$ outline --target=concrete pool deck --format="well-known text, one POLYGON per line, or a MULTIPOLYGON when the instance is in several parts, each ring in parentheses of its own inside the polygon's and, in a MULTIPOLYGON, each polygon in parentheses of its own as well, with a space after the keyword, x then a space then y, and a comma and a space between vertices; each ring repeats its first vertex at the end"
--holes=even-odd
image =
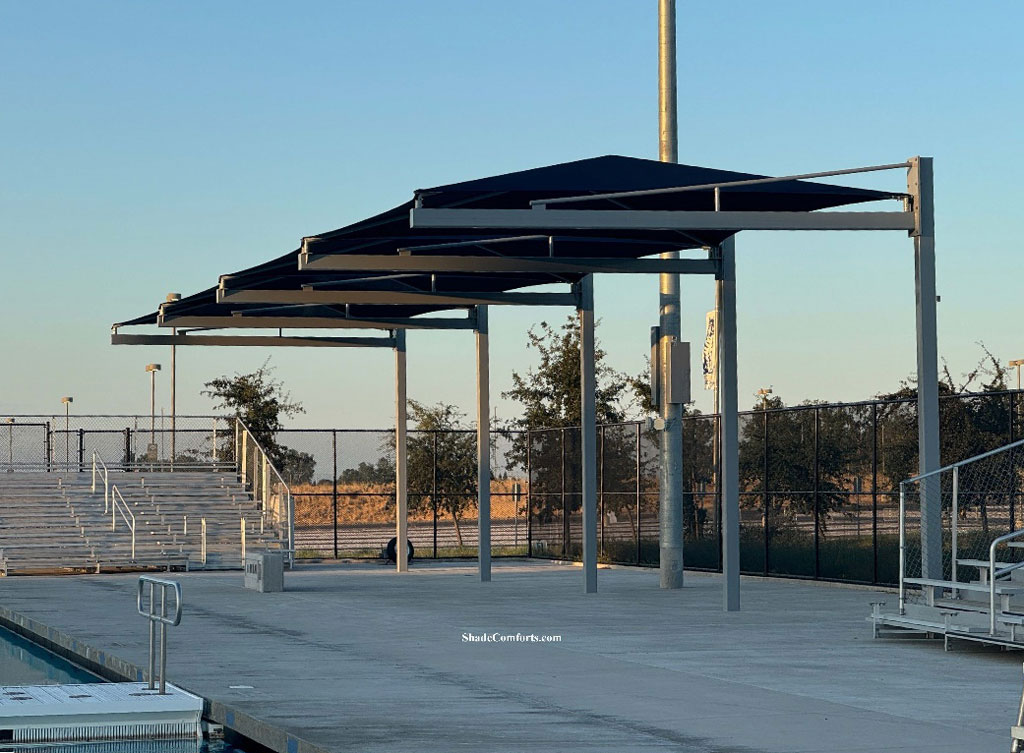
MULTIPOLYGON (((947 654, 937 640, 871 639, 869 601, 895 601, 895 594, 793 581, 744 579, 742 612, 723 613, 719 576, 689 573, 683 591, 661 591, 654 570, 602 569, 598 594, 586 596, 579 568, 542 562, 497 560, 492 583, 478 583, 474 563, 419 563, 404 577, 377 563, 305 565, 285 574, 286 592, 264 594, 242 589, 243 573, 173 573, 183 586, 184 618, 169 631, 168 680, 210 700, 212 716, 284 753, 318 751, 372 753, 526 752, 583 753, 638 751, 727 752, 896 751, 911 753, 1005 753, 1021 694, 1021 654, 959 646, 947 654), (463 633, 561 635, 560 643, 465 643, 463 633)), ((147 665, 148 635, 145 620, 135 613, 136 575, 0 578, 0 615, 59 641, 75 640, 74 650, 124 672, 147 665)))

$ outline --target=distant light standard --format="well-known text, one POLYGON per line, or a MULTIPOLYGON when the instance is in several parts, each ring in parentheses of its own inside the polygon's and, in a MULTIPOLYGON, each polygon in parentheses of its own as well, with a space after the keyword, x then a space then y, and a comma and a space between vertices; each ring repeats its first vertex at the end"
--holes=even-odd
POLYGON ((149 373, 151 378, 151 439, 147 453, 151 462, 155 462, 157 453, 155 438, 155 373, 161 369, 161 364, 152 363, 145 366, 145 371, 149 373))
POLYGON ((773 394, 772 388, 762 388, 757 391, 757 395, 762 398, 762 408, 765 412, 767 409, 767 401, 769 395, 773 394))
POLYGON ((15 418, 11 417, 5 422, 8 424, 9 432, 9 467, 7 471, 9 473, 14 473, 13 458, 13 426, 15 422, 15 418))
POLYGON ((1020 390, 1021 388, 1021 366, 1024 365, 1024 359, 1017 359, 1009 361, 1008 365, 1011 367, 1016 367, 1017 375, 1017 389, 1020 390))
POLYGON ((73 397, 69 396, 61 397, 61 402, 65 405, 66 415, 65 436, 66 434, 66 456, 65 463, 66 471, 70 466, 70 462, 69 445, 70 441, 69 418, 69 413, 70 405, 73 401, 73 397))

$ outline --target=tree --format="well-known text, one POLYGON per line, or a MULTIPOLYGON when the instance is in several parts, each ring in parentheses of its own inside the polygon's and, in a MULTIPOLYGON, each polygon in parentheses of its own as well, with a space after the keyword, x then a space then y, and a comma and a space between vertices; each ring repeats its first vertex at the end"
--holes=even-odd
MULTIPOLYGON (((273 370, 268 359, 258 370, 248 374, 237 374, 233 377, 222 376, 205 383, 205 389, 200 393, 218 401, 215 408, 228 410, 243 421, 277 467, 283 469, 288 449, 277 442, 276 435, 282 429, 281 416, 293 416, 305 412, 301 404, 292 400, 290 394, 284 391, 282 383, 272 377, 273 370)), ((228 453, 233 455, 233 446, 228 453)))
POLYGON ((344 484, 392 484, 395 480, 395 467, 390 458, 381 456, 375 464, 361 460, 357 467, 344 469, 337 480, 344 484))
POLYGON ((286 483, 290 485, 297 484, 313 484, 315 469, 315 459, 312 454, 281 446, 282 458, 281 473, 286 483))
POLYGON ((452 517, 459 548, 463 545, 460 520, 466 512, 476 507, 478 486, 476 434, 464 422, 464 414, 452 405, 440 402, 431 407, 410 399, 408 409, 417 429, 407 437, 409 503, 410 509, 415 510, 428 506, 452 517))
MULTIPOLYGON (((576 316, 570 315, 565 323, 556 329, 546 322, 539 324, 539 330, 531 328, 528 334, 528 348, 536 350, 541 358, 537 369, 530 368, 524 377, 514 370, 512 374, 513 388, 502 393, 503 398, 515 400, 523 406, 523 416, 513 423, 520 428, 550 428, 580 425, 580 349, 579 324, 576 316)), ((620 405, 628 386, 626 377, 603 362, 605 355, 595 338, 596 415, 598 423, 615 423, 625 420, 625 411, 620 405)))

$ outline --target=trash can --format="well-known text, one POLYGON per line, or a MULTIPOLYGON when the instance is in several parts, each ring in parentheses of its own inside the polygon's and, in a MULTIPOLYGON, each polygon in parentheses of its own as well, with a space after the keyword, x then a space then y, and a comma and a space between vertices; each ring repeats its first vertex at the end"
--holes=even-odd
POLYGON ((284 559, 282 553, 270 551, 254 551, 246 553, 244 584, 245 588, 256 590, 260 592, 280 592, 284 590, 283 581, 284 559))

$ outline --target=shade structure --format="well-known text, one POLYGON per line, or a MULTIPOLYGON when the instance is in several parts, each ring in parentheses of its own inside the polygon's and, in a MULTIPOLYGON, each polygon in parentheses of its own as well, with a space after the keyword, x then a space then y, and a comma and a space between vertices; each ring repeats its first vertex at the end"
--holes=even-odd
MULTIPOLYGON (((574 285, 572 300, 580 314, 584 460, 584 555, 587 592, 596 591, 593 501, 596 485, 594 446, 593 312, 592 271, 670 271, 648 263, 644 269, 616 263, 605 267, 595 261, 635 260, 661 253, 689 249, 708 249, 708 259, 701 263, 678 262, 674 270, 723 275, 722 246, 736 231, 716 224, 674 229, 639 223, 584 230, 572 224, 542 226, 532 235, 497 229, 496 225, 412 226, 410 214, 422 210, 533 210, 537 204, 558 201, 560 210, 693 213, 719 212, 802 213, 894 197, 890 193, 793 180, 758 183, 764 176, 615 156, 605 156, 418 190, 412 200, 380 214, 345 227, 303 238, 300 249, 263 264, 222 277, 219 285, 178 302, 164 304, 160 311, 118 325, 156 323, 171 326, 285 327, 410 326, 411 321, 439 321, 427 314, 479 304, 515 301, 495 296, 543 284, 568 283, 574 285), (411 254, 419 257, 413 263, 374 262, 372 257, 398 259, 411 254)), ((398 352, 404 375, 404 335, 398 352)), ((404 385, 396 401, 404 407, 404 385)))

